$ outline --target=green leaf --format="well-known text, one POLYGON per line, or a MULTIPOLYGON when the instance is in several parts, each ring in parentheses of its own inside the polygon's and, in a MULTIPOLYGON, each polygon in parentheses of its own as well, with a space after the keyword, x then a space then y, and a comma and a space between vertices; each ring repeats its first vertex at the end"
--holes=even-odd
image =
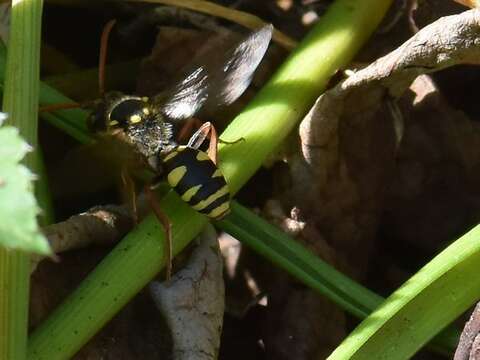
POLYGON ((52 254, 48 242, 39 230, 37 223, 36 217, 39 211, 33 192, 33 184, 34 174, 20 162, 31 149, 29 145, 21 138, 16 128, 11 126, 0 127, 0 241, 0 245, 8 249, 14 249, 46 255, 52 254))

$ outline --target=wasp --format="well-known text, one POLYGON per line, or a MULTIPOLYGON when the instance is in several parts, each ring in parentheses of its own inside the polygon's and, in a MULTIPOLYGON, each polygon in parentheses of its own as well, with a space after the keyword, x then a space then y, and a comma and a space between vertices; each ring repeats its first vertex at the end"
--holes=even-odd
MULTIPOLYGON (((114 91, 105 93, 103 97, 95 102, 88 122, 93 132, 120 135, 129 145, 148 168, 159 177, 166 177, 168 183, 179 196, 194 209, 212 219, 219 220, 228 214, 230 209, 230 193, 227 182, 217 164, 216 146, 218 142, 215 129, 211 123, 206 122, 192 135, 186 144, 179 144, 174 137, 178 129, 185 120, 191 118, 204 108, 231 104, 243 93, 250 84, 253 74, 266 53, 272 35, 273 25, 267 25, 249 34, 220 56, 213 49, 202 56, 202 62, 191 65, 184 71, 182 77, 171 85, 166 91, 151 97, 129 95, 114 91), (202 145, 210 135, 210 142, 207 153, 201 149, 202 145)), ((151 205, 166 231, 167 251, 167 279, 171 270, 171 244, 170 225, 166 217, 152 200, 151 205)), ((148 193, 151 187, 145 187, 148 193)))

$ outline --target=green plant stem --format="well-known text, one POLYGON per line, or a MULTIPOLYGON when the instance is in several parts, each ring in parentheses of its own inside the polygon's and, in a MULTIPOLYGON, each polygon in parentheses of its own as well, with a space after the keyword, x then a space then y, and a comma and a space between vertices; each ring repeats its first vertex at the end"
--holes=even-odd
POLYGON ((29 282, 30 272, 30 265, 29 258, 26 254, 19 251, 9 251, 0 247, 0 317, 0 359, 25 359, 26 354, 28 311, 29 282))
MULTIPOLYGON (((224 140, 235 140, 242 137, 246 140, 220 149, 220 164, 234 194, 262 164, 268 154, 275 149, 302 118, 326 85, 330 76, 350 62, 356 51, 362 46, 381 20, 391 2, 383 0, 338 0, 331 7, 319 23, 298 47, 274 77, 257 96, 255 100, 235 119, 222 135, 224 140)), ((163 268, 164 236, 163 231, 155 218, 150 216, 121 241, 73 293, 30 337, 28 352, 29 359, 65 359, 71 357, 84 344, 150 280, 163 268)), ((173 253, 177 254, 201 231, 207 220, 190 208, 171 191, 160 203, 171 221, 173 237, 173 253)))
MULTIPOLYGON (((37 141, 37 123, 39 76, 39 58, 41 19, 43 2, 39 0, 13 0, 12 5, 10 32, 10 43, 7 58, 3 105, 3 110, 9 114, 9 123, 17 127, 25 140, 35 148, 37 141)), ((30 267, 29 255, 16 251, 10 251, 0 248, 0 359, 10 359, 21 360, 26 358, 30 267)), ((35 159, 31 153, 25 158, 26 165, 31 168, 35 165, 35 159)))
POLYGON ((43 180, 36 183, 35 192, 35 196, 41 208, 41 211, 38 217, 38 222, 41 227, 54 223, 55 219, 54 207, 52 202, 51 195, 47 178, 47 172, 44 163, 43 158, 43 154, 40 148, 37 148, 34 155, 36 156, 35 161, 35 166, 38 176, 43 180))
POLYGON ((261 218, 248 209, 233 201, 232 206, 232 215, 217 223, 218 227, 225 231, 256 251, 256 252, 270 260, 276 265, 284 269, 313 289, 330 299, 349 313, 359 318, 363 319, 382 303, 383 298, 339 272, 282 231, 261 218))
MULTIPOLYGON (((40 116, 49 122, 54 126, 62 130, 80 142, 86 144, 91 143, 95 140, 88 132, 85 121, 89 113, 81 109, 71 109, 69 110, 60 110, 53 113, 46 112, 40 113, 40 116)), ((53 88, 44 83, 40 82, 39 100, 37 101, 42 105, 47 105, 67 103, 71 103, 73 101, 53 88)), ((5 82, 6 55, 7 50, 3 43, 0 42, 0 80, 5 82)), ((2 90, 5 91, 4 87, 2 90)))
POLYGON ((456 241, 438 255, 396 291, 378 308, 358 326, 330 356, 328 360, 359 359, 386 359, 393 360, 408 359, 437 333, 465 311, 480 298, 480 283, 478 275, 478 265, 480 261, 480 224, 456 241))

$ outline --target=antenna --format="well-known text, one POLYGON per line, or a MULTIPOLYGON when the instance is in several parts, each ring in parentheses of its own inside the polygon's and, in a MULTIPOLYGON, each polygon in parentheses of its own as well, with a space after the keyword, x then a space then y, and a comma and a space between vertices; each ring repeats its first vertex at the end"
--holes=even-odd
MULTIPOLYGON (((111 31, 113 27, 116 23, 115 19, 108 21, 104 27, 102 32, 101 39, 99 55, 98 74, 98 78, 99 92, 100 96, 103 96, 105 92, 105 72, 108 42, 111 31)), ((79 108, 84 106, 90 102, 80 104, 78 103, 65 103, 46 105, 39 108, 39 112, 51 112, 59 110, 79 108)))
POLYGON ((105 92, 105 70, 107 53, 109 36, 113 27, 116 23, 115 19, 108 21, 104 27, 102 32, 101 39, 99 56, 98 73, 98 78, 99 92, 100 96, 103 96, 105 92))

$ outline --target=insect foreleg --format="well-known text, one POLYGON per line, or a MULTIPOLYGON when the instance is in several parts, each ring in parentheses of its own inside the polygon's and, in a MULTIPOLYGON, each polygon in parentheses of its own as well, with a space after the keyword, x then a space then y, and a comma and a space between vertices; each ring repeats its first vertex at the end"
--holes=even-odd
POLYGON ((194 133, 187 144, 187 147, 190 147, 196 150, 202 145, 206 138, 210 135, 210 141, 208 151, 208 155, 216 166, 217 162, 217 158, 218 138, 217 133, 214 126, 210 122, 206 122, 194 133))
POLYGON ((164 256, 166 268, 166 281, 170 280, 171 276, 172 268, 172 257, 173 259, 172 246, 171 223, 168 217, 165 213, 161 208, 153 191, 150 185, 145 185, 145 193, 150 205, 154 212, 157 218, 162 225, 165 231, 165 249, 164 256))

